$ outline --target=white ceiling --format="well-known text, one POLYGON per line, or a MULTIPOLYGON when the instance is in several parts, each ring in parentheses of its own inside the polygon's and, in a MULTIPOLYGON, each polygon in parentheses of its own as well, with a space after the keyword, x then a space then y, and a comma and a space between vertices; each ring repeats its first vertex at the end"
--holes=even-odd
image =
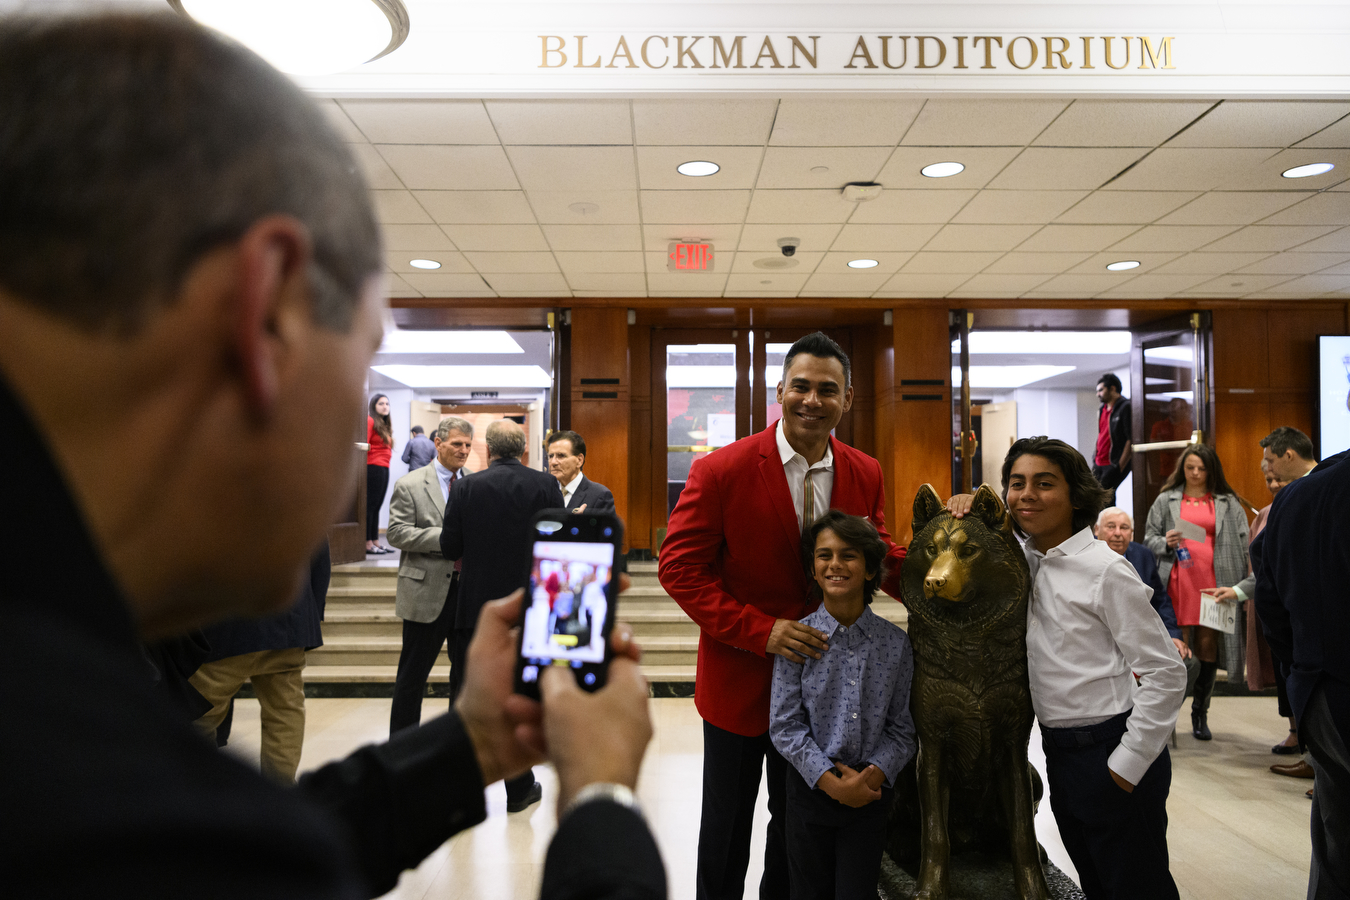
POLYGON ((932 98, 928 99, 321 100, 366 171, 385 230, 391 294, 395 297, 796 297, 1104 299, 1348 297, 1350 288, 1350 101, 1205 101, 932 98), (716 273, 668 273, 665 245, 682 237, 712 240, 718 253, 716 273), (878 181, 886 187, 879 200, 857 204, 843 201, 839 188, 850 181, 878 181), (779 259, 778 237, 801 238, 793 269, 762 270, 754 262, 779 259), (705 179, 681 176, 675 165, 694 158, 716 161, 722 171, 705 179), (1329 174, 1298 180, 1281 178, 1283 170, 1312 161, 1337 164, 1329 174), (947 179, 925 179, 918 171, 930 162, 964 162, 965 172, 947 179), (1138 259, 1139 268, 1112 274, 1103 266, 1119 259, 1138 259), (845 262, 863 256, 880 261, 872 270, 850 270, 845 262), (418 271, 407 263, 417 257, 443 263, 435 272, 418 271))

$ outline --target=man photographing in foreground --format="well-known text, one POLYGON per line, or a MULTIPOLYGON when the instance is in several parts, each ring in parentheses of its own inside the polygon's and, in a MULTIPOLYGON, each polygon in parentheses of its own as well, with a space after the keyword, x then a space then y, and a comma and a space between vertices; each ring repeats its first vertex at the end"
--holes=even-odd
POLYGON ((510 692, 519 594, 486 607, 470 654, 466 686, 453 712, 302 777, 296 789, 283 789, 214 749, 157 696, 141 644, 225 617, 276 613, 292 598, 306 562, 355 481, 352 435, 362 407, 365 371, 381 339, 380 237, 356 163, 312 102, 250 52, 167 14, 0 20, 0 379, 0 461, 10 478, 3 538, 31 549, 0 585, 0 716, 0 806, 10 827, 0 849, 5 894, 24 897, 367 897, 393 889, 401 871, 485 816, 483 787, 551 756, 559 770, 561 822, 542 876, 544 897, 665 897, 664 873, 649 831, 627 800, 650 732, 644 682, 624 639, 604 690, 588 696, 552 674, 544 686, 548 711, 510 692))

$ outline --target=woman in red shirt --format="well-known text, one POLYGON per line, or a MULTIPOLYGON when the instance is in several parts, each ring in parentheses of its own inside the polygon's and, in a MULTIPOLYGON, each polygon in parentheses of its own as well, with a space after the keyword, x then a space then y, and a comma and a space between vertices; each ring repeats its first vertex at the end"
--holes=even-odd
POLYGON ((383 554, 395 552, 379 544, 379 517, 389 482, 389 470, 393 441, 389 401, 386 395, 376 394, 371 400, 369 406, 367 441, 369 445, 366 470, 367 484, 367 497, 366 550, 368 554, 383 554))

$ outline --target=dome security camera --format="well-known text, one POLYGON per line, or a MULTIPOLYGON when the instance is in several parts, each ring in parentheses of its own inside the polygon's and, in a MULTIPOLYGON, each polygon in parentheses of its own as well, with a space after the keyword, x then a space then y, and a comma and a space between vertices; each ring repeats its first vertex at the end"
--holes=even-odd
POLYGON ((801 239, 794 237, 785 237, 778 239, 777 244, 785 257, 792 257, 801 243, 801 239))

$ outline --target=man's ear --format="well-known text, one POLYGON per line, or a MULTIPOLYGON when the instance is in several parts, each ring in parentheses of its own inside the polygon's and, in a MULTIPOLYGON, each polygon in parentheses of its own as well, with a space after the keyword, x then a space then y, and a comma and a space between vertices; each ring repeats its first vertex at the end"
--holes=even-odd
POLYGON ((285 347, 278 317, 286 304, 300 298, 308 307, 308 272, 313 259, 312 242, 308 228, 292 215, 271 215, 258 220, 249 227, 236 243, 236 278, 234 304, 230 312, 233 319, 233 345, 249 407, 259 415, 266 416, 276 402, 285 347))
POLYGON ((851 408, 852 403, 854 396, 854 388, 850 385, 846 390, 843 398, 842 407, 842 412, 848 412, 851 408))

